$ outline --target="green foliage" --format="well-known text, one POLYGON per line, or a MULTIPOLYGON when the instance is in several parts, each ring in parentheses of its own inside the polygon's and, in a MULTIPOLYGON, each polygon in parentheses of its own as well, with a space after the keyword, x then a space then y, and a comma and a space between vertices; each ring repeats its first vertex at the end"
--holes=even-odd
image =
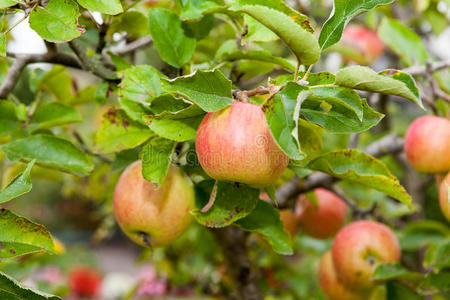
POLYGON ((5 274, 0 272, 0 295, 3 299, 20 300, 61 300, 61 298, 56 296, 49 295, 44 293, 38 292, 23 286, 18 282, 12 278, 5 274))
POLYGON ((23 194, 28 193, 32 189, 32 185, 30 175, 31 170, 36 160, 32 160, 27 166, 23 173, 22 173, 13 179, 0 193, 0 203, 4 203, 9 201, 23 194))
POLYGON ((65 42, 70 41, 80 36, 86 30, 78 24, 78 18, 80 14, 78 6, 76 2, 72 0, 53 0, 44 8, 39 7, 30 14, 30 27, 34 30, 44 39, 50 42, 65 42))
POLYGON ((371 9, 379 5, 382 5, 391 3, 395 0, 334 0, 334 4, 333 13, 323 26, 322 30, 319 37, 319 42, 321 49, 325 49, 331 46, 339 41, 342 35, 343 31, 345 27, 353 17, 363 12, 371 9))
POLYGON ((53 239, 44 226, 35 223, 23 217, 18 216, 5 209, 0 209, 0 224, 3 229, 0 234, 0 241, 2 246, 0 250, 0 258, 6 258, 13 257, 35 252, 43 251, 52 252, 54 251, 53 239))
POLYGON ((158 136, 154 136, 144 145, 141 152, 142 168, 142 173, 145 179, 149 180, 151 182, 161 185, 166 177, 171 161, 172 156, 176 145, 176 143, 172 141, 158 136))
POLYGON ((220 182, 214 188, 214 181, 204 181, 196 187, 196 193, 197 209, 193 211, 194 216, 199 223, 207 227, 218 228, 227 226, 249 215, 255 208, 258 202, 259 191, 253 188, 248 187, 244 185, 236 185, 232 183, 220 182), (215 189, 213 196, 214 205, 206 212, 202 212, 201 210, 210 200, 210 196, 213 190, 215 189))

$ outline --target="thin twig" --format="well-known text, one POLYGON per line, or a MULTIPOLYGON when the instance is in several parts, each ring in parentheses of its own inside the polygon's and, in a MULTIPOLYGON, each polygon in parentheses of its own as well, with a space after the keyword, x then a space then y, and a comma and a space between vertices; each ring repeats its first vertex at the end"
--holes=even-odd
POLYGON ((103 161, 110 164, 111 162, 112 164, 113 160, 105 156, 93 152, 88 148, 80 134, 76 131, 74 130, 72 133, 75 138, 78 142, 83 151, 90 155, 95 156, 99 158, 103 161))
POLYGON ((0 99, 6 99, 8 95, 14 88, 21 74, 21 73, 26 66, 28 62, 25 58, 19 58, 15 60, 15 61, 12 65, 8 70, 8 73, 5 79, 0 87, 0 99))
POLYGON ((120 56, 128 54, 146 46, 150 45, 153 41, 152 38, 147 36, 136 40, 127 44, 123 47, 116 49, 107 49, 105 50, 110 51, 115 54, 120 56))
MULTIPOLYGON (((402 70, 402 71, 410 74, 415 76, 418 75, 426 75, 429 71, 426 66, 411 66, 413 67, 406 68, 402 70)), ((447 61, 441 61, 432 63, 431 68, 431 72, 433 73, 440 70, 445 69, 450 67, 450 60, 445 60, 447 61)))

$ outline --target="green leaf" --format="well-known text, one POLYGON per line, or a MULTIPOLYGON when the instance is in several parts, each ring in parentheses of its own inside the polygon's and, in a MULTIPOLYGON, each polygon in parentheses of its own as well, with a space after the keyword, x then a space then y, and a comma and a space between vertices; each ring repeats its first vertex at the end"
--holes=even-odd
POLYGON ((387 288, 387 295, 386 300, 397 300, 401 299, 416 300, 424 300, 425 298, 419 295, 412 291, 407 287, 396 281, 388 281, 386 286, 387 288))
POLYGON ((310 73, 307 78, 307 80, 309 84, 309 86, 322 85, 333 84, 335 81, 335 75, 329 72, 325 72, 327 71, 323 72, 315 73, 310 73))
POLYGON ((78 24, 78 18, 80 15, 77 4, 72 0, 51 0, 45 8, 38 6, 35 10, 31 12, 29 19, 30 27, 40 35, 44 39, 50 42, 68 42, 80 36, 86 30, 78 24))
POLYGON ((419 286, 418 290, 423 292, 423 294, 440 294, 444 296, 449 295, 450 291, 450 271, 445 270, 436 274, 434 273, 428 274, 423 283, 419 286))
POLYGON ((391 174, 386 166, 379 160, 358 150, 353 149, 351 150, 342 150, 326 153, 317 157, 308 163, 307 167, 311 169, 324 172, 338 178, 361 184, 382 192, 406 204, 412 209, 412 200, 408 193, 400 184, 397 178, 391 174))
POLYGON ((39 134, 23 138, 1 146, 0 147, 10 160, 15 160, 19 159, 23 161, 29 162, 35 159, 37 164, 81 176, 88 175, 93 168, 93 165, 91 161, 84 152, 79 149, 67 140, 50 135, 39 134))
POLYGON ((176 142, 169 140, 160 137, 154 136, 143 146, 141 153, 142 167, 142 171, 143 177, 151 182, 161 185, 163 183, 168 171, 171 161, 174 150, 175 150, 176 142))
POLYGON ((16 107, 14 103, 13 102, 5 101, 0 101, 0 137, 8 135, 21 128, 20 125, 19 121, 16 114, 16 107))
POLYGON ((372 278, 375 280, 405 280, 409 282, 419 282, 424 279, 424 275, 420 273, 410 271, 404 267, 399 263, 388 263, 384 264, 378 265, 374 273, 372 278))
POLYGON ((120 107, 125 111, 126 115, 134 121, 138 122, 142 125, 146 125, 146 124, 144 120, 144 116, 151 114, 152 112, 149 106, 149 105, 140 102, 136 102, 127 98, 121 97, 119 100, 120 107))
POLYGON ((16 4, 20 3, 20 1, 18 0, 0 0, 0 9, 2 9, 7 8, 16 4))
POLYGON ((59 65, 55 65, 51 70, 47 72, 37 81, 36 86, 36 91, 41 89, 49 93, 55 97, 59 102, 69 103, 73 97, 72 84, 72 77, 69 73, 66 67, 59 65))
POLYGON ((243 12, 249 15, 264 25, 278 35, 297 57, 298 61, 305 65, 310 65, 316 63, 320 57, 320 50, 318 42, 313 33, 313 31, 306 16, 299 13, 289 7, 281 0, 274 0, 270 1, 260 0, 237 0, 231 9, 237 11, 243 12))
POLYGON ((301 142, 301 150, 304 152, 309 152, 318 151, 322 149, 322 128, 319 126, 313 123, 300 118, 298 125, 298 137, 301 142))
POLYGON ((251 188, 245 185, 237 185, 233 183, 222 182, 218 182, 215 200, 213 205, 207 212, 203 213, 199 210, 202 208, 209 202, 210 196, 214 185, 214 181, 204 181, 197 185, 196 186, 196 197, 197 209, 192 212, 197 222, 207 227, 218 228, 227 226, 238 220, 243 218, 250 214, 255 208, 259 198, 259 190, 251 188))
POLYGON ((342 86, 354 89, 362 90, 390 95, 394 95, 408 99, 422 108, 423 106, 419 93, 419 91, 414 80, 411 75, 400 71, 390 69, 377 73, 368 67, 356 66, 352 66, 340 70, 336 76, 336 84, 342 86))
POLYGON ((362 105, 363 117, 361 121, 356 117, 354 111, 345 109, 345 106, 337 106, 331 107, 331 110, 327 111, 320 102, 313 101, 306 99, 302 105, 301 111, 301 115, 308 120, 331 132, 338 133, 344 133, 363 132, 378 124, 384 116, 383 114, 377 112, 370 107, 365 99, 362 99, 362 105))
POLYGON ((181 12, 180 17, 185 20, 197 20, 201 19, 204 15, 218 11, 223 10, 224 1, 216 0, 176 0, 181 7, 181 12))
POLYGON ((36 160, 32 160, 27 166, 23 173, 20 174, 11 181, 0 193, 0 204, 7 202, 22 195, 31 191, 32 185, 30 175, 31 170, 36 160))
POLYGON ((405 62, 410 66, 419 64, 424 65, 428 57, 426 49, 422 40, 415 32, 398 21, 393 19, 384 18, 379 28, 378 33, 383 42, 398 55, 405 62))
POLYGON ((450 238, 450 231, 449 227, 439 222, 430 220, 420 220, 412 223, 408 223, 405 229, 400 232, 399 237, 399 241, 402 249, 408 251, 414 251, 422 248, 432 243, 439 242, 445 239, 450 238))
POLYGON ((158 70, 151 66, 147 65, 140 65, 125 69, 122 73, 122 81, 120 85, 121 89, 121 93, 122 97, 123 97, 136 102, 147 103, 151 102, 152 99, 158 96, 162 93, 161 82, 160 84, 161 78, 165 78, 165 75, 161 74, 158 70))
POLYGON ((220 70, 216 69, 213 71, 204 71, 198 70, 191 75, 179 77, 173 80, 162 80, 162 86, 165 91, 184 97, 196 104, 204 110, 208 112, 214 112, 232 104, 232 90, 231 81, 226 78, 220 70))
POLYGON ((259 22, 250 16, 245 14, 244 19, 246 24, 248 28, 248 32, 243 39, 244 41, 257 42, 267 42, 274 41, 279 39, 277 35, 268 28, 263 25, 259 22))
POLYGON ((350 21, 354 17, 377 6, 391 3, 395 0, 334 0, 334 8, 330 17, 323 26, 322 30, 319 37, 319 43, 322 50, 323 50, 337 43, 341 38, 344 28, 350 21))
POLYGON ((8 300, 61 300, 61 298, 59 297, 47 294, 22 286, 19 282, 5 274, 0 271, 0 295, 1 299, 8 300))
POLYGON ((154 114, 160 114, 166 111, 171 112, 177 112, 182 110, 192 105, 186 102, 181 99, 177 98, 170 94, 165 93, 154 99, 151 103, 150 109, 153 113, 154 114))
POLYGON ((102 81, 98 86, 95 91, 94 96, 95 102, 98 104, 105 104, 107 99, 107 95, 109 87, 109 86, 108 82, 104 81, 102 81))
POLYGON ((262 201, 258 201, 257 205, 253 212, 245 218, 237 221, 235 224, 245 230, 259 234, 271 245, 275 252, 285 255, 293 255, 292 241, 288 233, 284 230, 282 221, 280 219, 279 211, 266 202, 262 201))
POLYGON ((300 143, 298 137, 298 121, 302 101, 310 94, 309 90, 305 87, 290 81, 282 91, 278 93, 271 99, 262 106, 262 110, 264 111, 269 128, 271 131, 272 135, 282 150, 291 158, 299 161, 305 157, 300 150, 300 143))
POLYGON ((4 258, 13 257, 35 252, 45 251, 53 253, 54 251, 54 243, 52 238, 44 226, 34 223, 23 217, 18 216, 5 209, 0 209, 0 226, 2 229, 0 232, 0 258, 4 258))
POLYGON ((190 60, 195 50, 196 44, 195 38, 187 36, 183 29, 181 20, 179 19, 177 15, 166 9, 162 8, 153 8, 149 10, 149 22, 150 30, 155 46, 163 61, 177 68, 180 68, 190 60))
POLYGON ((446 268, 450 267, 450 255, 449 257, 450 249, 450 239, 441 241, 440 243, 434 243, 429 246, 427 251, 425 255, 424 264, 425 268, 433 268, 437 272, 438 272, 446 268))
POLYGON ((123 12, 123 9, 120 0, 77 0, 80 5, 88 10, 102 13, 110 15, 115 15, 123 12))
POLYGON ((94 140, 95 144, 95 151, 106 153, 116 152, 133 148, 143 143, 155 134, 145 126, 128 118, 123 110, 118 110, 110 109, 103 117, 102 125, 96 133, 94 140))
POLYGON ((238 49, 235 40, 229 40, 223 44, 216 54, 216 59, 218 62, 227 61, 233 61, 246 59, 247 60, 251 60, 272 63, 280 66, 287 70, 294 72, 296 68, 292 63, 285 59, 277 56, 273 56, 269 51, 265 50, 253 50, 249 49, 245 50, 238 49))
POLYGON ((309 100, 313 100, 322 102, 326 102, 332 106, 335 110, 342 111, 349 111, 353 112, 358 119, 362 121, 364 112, 363 111, 362 99, 359 96, 357 92, 351 89, 338 87, 324 87, 320 88, 311 89, 312 94, 308 98, 309 100))
POLYGON ((117 32, 121 33, 125 32, 133 38, 138 38, 149 34, 148 22, 148 18, 142 13, 138 11, 127 11, 119 16, 115 17, 112 22, 108 30, 108 35, 111 36, 117 32))
POLYGON ((189 107, 177 112, 170 112, 166 111, 158 115, 146 116, 144 119, 151 130, 160 136, 172 140, 181 142, 195 138, 196 131, 205 114, 203 110, 196 105, 192 105, 189 107))
POLYGON ((82 117, 78 110, 71 106, 55 102, 51 102, 38 107, 36 111, 31 120, 31 122, 37 124, 32 124, 33 128, 33 131, 38 130, 51 128, 52 127, 71 123, 82 122, 82 117))
POLYGON ((5 34, 1 33, 0 34, 0 56, 5 57, 6 57, 6 38, 5 34))

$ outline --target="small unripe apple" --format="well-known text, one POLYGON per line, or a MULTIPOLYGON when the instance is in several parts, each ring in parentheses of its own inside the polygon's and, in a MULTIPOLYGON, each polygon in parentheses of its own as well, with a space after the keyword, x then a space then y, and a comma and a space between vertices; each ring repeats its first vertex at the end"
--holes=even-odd
POLYGON ((298 231, 299 227, 299 221, 292 210, 288 209, 283 209, 281 210, 280 211, 280 218, 283 224, 284 229, 290 234, 291 238, 294 238, 298 231))
POLYGON ((300 195, 296 205, 296 213, 299 217, 301 229, 309 236, 319 239, 327 239, 335 235, 338 231, 345 223, 347 212, 347 204, 339 197, 333 193, 323 188, 318 188, 313 191, 317 200, 317 206, 312 203, 310 199, 305 195, 300 195))
POLYGON ((336 236, 332 246, 332 252, 333 262, 340 281, 345 285, 352 288, 365 290, 373 288, 375 283, 371 278, 376 267, 381 264, 398 262, 400 260, 401 252, 398 240, 394 233, 386 225, 372 221, 356 221, 341 229, 336 236))
POLYGON ((233 102, 233 104, 219 111, 207 114, 199 126, 196 136, 196 151, 201 165, 207 174, 216 180, 243 183, 255 187, 262 187, 274 184, 284 171, 289 163, 289 158, 279 147, 272 136, 267 124, 265 116, 260 106, 253 104, 241 102, 233 102))
POLYGON ((408 159, 411 165, 418 171, 426 173, 442 173, 450 170, 450 121, 445 118, 433 116, 422 116, 411 123, 406 133, 404 148, 408 159))
POLYGON ((126 168, 120 177, 115 189, 114 196, 114 214, 119 225, 126 235, 135 242, 143 246, 154 247, 163 246, 174 240, 184 232, 190 224, 193 218, 190 212, 194 207, 194 193, 193 186, 177 167, 171 166, 165 179, 162 185, 158 187, 152 183, 143 178, 141 161, 137 161, 126 168))
POLYGON ((342 284, 337 276, 333 262, 331 251, 327 251, 322 257, 319 265, 318 272, 318 276, 319 284, 323 292, 329 300, 367 300, 369 293, 365 293, 357 291, 352 290, 346 286, 342 284))
POLYGON ((442 182, 440 183, 439 190, 439 200, 441 209, 445 217, 446 217, 449 222, 450 220, 450 192, 449 194, 450 186, 450 174, 449 172, 442 182))
POLYGON ((342 37, 341 44, 345 46, 349 47, 355 50, 359 55, 359 57, 353 56, 345 56, 345 59, 363 64, 371 64, 379 57, 384 53, 384 44, 380 38, 378 37, 377 33, 369 29, 359 25, 350 25, 345 28, 342 37))

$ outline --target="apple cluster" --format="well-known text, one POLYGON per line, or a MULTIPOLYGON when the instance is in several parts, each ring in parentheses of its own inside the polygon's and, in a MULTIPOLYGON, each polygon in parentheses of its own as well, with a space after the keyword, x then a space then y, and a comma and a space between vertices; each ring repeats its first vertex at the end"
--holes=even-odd
POLYGON ((450 221, 450 200, 449 196, 450 182, 450 120, 442 117, 432 116, 427 115, 418 118, 410 124, 405 136, 405 140, 404 149, 409 162, 417 171, 425 173, 437 174, 437 184, 439 188, 439 200, 440 206, 445 217, 450 221))

